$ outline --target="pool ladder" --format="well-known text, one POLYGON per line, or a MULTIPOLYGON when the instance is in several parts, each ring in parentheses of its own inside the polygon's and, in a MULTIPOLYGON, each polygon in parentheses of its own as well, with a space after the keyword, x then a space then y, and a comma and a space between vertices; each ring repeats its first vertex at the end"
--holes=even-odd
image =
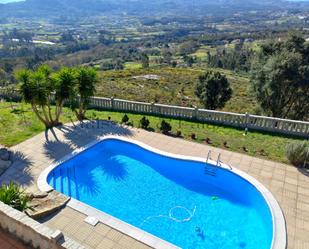
POLYGON ((205 168, 204 166, 204 174, 207 175, 215 177, 216 175, 217 168, 209 164, 208 163, 208 162, 211 158, 211 151, 210 149, 207 155, 205 168))
MULTIPOLYGON (((221 166, 221 162, 220 157, 221 159, 221 154, 220 152, 217 158, 217 161, 216 166, 221 166)), ((209 150, 207 155, 206 162, 207 164, 210 159, 211 161, 211 150, 209 150)))
MULTIPOLYGON (((210 149, 207 155, 205 168, 204 166, 204 173, 205 175, 216 176, 216 173, 218 169, 218 167, 222 167, 221 154, 220 152, 217 158, 216 165, 217 166, 215 166, 208 164, 208 161, 211 160, 211 151, 210 149)), ((232 167, 228 165, 227 165, 230 169, 231 171, 232 169, 232 167)))

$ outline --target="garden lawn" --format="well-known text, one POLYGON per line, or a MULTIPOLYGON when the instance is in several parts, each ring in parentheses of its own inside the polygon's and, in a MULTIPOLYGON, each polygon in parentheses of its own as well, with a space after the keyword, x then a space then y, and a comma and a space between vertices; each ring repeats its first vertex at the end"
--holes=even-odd
MULTIPOLYGON (((191 136, 193 132, 196 136, 196 142, 205 143, 205 139, 209 137, 212 146, 224 148, 229 150, 243 153, 254 156, 281 162, 287 162, 285 155, 285 148, 288 143, 300 139, 271 134, 265 134, 258 132, 253 132, 249 131, 247 135, 244 135, 244 131, 232 128, 207 124, 196 123, 194 122, 151 116, 146 116, 150 121, 150 130, 159 132, 160 123, 164 119, 172 125, 172 133, 176 134, 179 130, 184 139, 192 140, 191 136), (226 148, 224 145, 226 141, 226 148)), ((14 103, 2 102, 0 105, 0 144, 8 146, 12 146, 21 142, 43 131, 44 127, 35 116, 29 105, 20 103, 14 103)), ((121 122, 124 113, 103 111, 89 110, 87 114, 90 119, 108 119, 108 117, 117 122, 121 122)), ((62 118, 62 122, 66 123, 76 119, 70 110, 65 108, 62 118)), ((129 120, 135 127, 139 127, 139 120, 144 116, 137 114, 128 114, 129 120)))
MULTIPOLYGON (((16 103, 0 102, 0 145, 11 146, 15 145, 45 130, 44 126, 38 119, 31 109, 31 106, 23 103, 16 103)), ((69 122, 70 115, 74 117, 71 111, 67 109, 64 109, 64 114, 62 117, 62 122, 69 122)))

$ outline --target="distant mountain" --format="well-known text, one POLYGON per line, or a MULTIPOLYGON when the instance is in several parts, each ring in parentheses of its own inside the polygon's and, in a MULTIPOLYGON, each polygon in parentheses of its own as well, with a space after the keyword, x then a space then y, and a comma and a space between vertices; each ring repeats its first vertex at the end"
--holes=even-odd
POLYGON ((289 2, 281 0, 154 0, 150 1, 142 0, 27 0, 22 2, 17 2, 6 4, 0 4, 0 17, 4 18, 5 17, 56 17, 60 15, 71 16, 77 16, 94 15, 102 13, 107 14, 119 14, 124 13, 142 16, 159 15, 175 15, 188 14, 195 15, 229 13, 240 11, 261 10, 274 10, 292 8, 302 5, 309 6, 309 3, 301 3, 289 2))

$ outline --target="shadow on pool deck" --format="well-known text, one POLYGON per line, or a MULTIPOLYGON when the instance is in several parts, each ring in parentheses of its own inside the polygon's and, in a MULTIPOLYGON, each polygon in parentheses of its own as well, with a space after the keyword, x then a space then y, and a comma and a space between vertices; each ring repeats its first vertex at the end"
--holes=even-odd
POLYGON ((44 146, 45 154, 51 159, 56 161, 60 159, 66 155, 72 152, 76 149, 84 146, 92 142, 102 136, 108 135, 112 135, 129 136, 133 133, 128 129, 124 127, 116 125, 108 121, 98 120, 96 121, 82 122, 75 124, 74 122, 72 126, 68 125, 64 125, 45 131, 45 142, 44 146), (61 137, 63 136, 64 139, 59 138, 59 133, 61 133, 61 137))
MULTIPOLYGON (((128 136, 132 135, 132 131, 124 127, 116 125, 111 122, 105 121, 91 121, 89 122, 85 122, 74 124, 71 126, 67 125, 59 126, 54 129, 50 129, 45 132, 45 142, 43 145, 45 156, 55 162, 59 161, 62 158, 71 153, 76 149, 84 146, 105 135, 115 135, 128 136)), ((91 173, 91 168, 78 180, 78 189, 81 189, 91 195, 99 194, 100 190, 91 173)), ((124 168, 120 168, 116 170, 109 168, 108 165, 103 165, 103 170, 106 176, 119 181, 123 179, 127 174, 127 170, 124 168)))
POLYGON ((298 168, 298 171, 304 175, 308 177, 309 177, 309 169, 307 168, 298 168))
POLYGON ((74 145, 78 147, 82 147, 98 138, 98 137, 108 135, 130 136, 132 133, 130 130, 122 126, 116 125, 113 122, 101 120, 96 121, 82 122, 74 125, 74 126, 65 126, 57 127, 64 133, 64 137, 68 140, 74 145))
MULTIPOLYGON (((24 187, 34 186, 33 191, 35 188, 35 181, 42 169, 48 166, 51 162, 55 162, 74 151, 77 148, 83 147, 101 136, 108 135, 115 135, 128 136, 132 135, 132 131, 130 129, 117 125, 110 121, 98 120, 96 121, 89 121, 74 123, 71 125, 64 125, 46 130, 44 134, 44 138, 40 140, 34 137, 25 142, 28 144, 26 146, 22 143, 16 146, 12 153, 11 157, 13 160, 11 167, 2 174, 0 180, 0 184, 12 181, 19 183, 24 187), (33 148, 34 151, 39 150, 35 153, 28 153, 29 148, 33 148), (40 151, 40 148, 43 148, 43 155, 40 151), (51 159, 47 163, 46 159, 51 159)), ((95 193, 97 189, 89 189, 90 192, 95 193)))
POLYGON ((19 151, 13 151, 10 157, 12 164, 1 176, 0 184, 6 183, 7 185, 13 178, 15 183, 16 182, 22 185, 23 186, 30 184, 34 181, 34 178, 29 171, 29 168, 33 165, 33 161, 28 158, 25 154, 19 151))
POLYGON ((74 151, 74 146, 73 148, 70 144, 60 141, 61 140, 58 140, 54 141, 46 141, 43 146, 47 157, 53 160, 58 160, 63 157, 69 154, 74 151))

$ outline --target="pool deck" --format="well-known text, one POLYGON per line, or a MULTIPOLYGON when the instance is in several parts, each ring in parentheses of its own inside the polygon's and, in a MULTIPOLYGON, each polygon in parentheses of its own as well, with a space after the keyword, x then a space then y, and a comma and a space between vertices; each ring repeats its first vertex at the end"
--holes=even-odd
MULTIPOLYGON (((51 131, 40 134, 18 145, 11 148, 15 153, 17 160, 0 178, 0 182, 16 181, 23 185, 28 192, 38 192, 37 180, 42 171, 50 165, 73 151, 86 145, 101 136, 110 135, 118 135, 130 138, 166 152, 190 156, 206 157, 210 149, 212 153, 212 158, 216 159, 219 153, 223 162, 241 170, 254 177, 270 190, 279 203, 284 213, 287 225, 288 249, 309 249, 309 173, 300 171, 292 166, 249 156, 201 144, 138 129, 114 125, 103 121, 81 126, 66 125, 61 128, 56 128, 51 131)), ((104 224, 100 223, 94 227, 84 222, 86 215, 78 212, 68 206, 41 221, 51 228, 62 230, 65 234, 88 248, 101 249, 132 248, 137 249, 150 247, 104 224)))

